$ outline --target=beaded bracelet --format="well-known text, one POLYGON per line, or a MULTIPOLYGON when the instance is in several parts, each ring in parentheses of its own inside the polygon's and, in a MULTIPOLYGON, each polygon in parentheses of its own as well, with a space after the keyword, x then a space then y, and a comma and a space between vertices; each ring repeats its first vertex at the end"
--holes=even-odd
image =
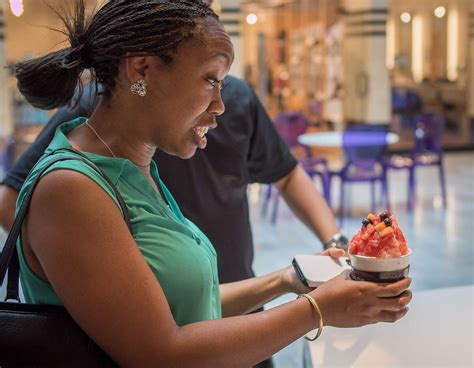
POLYGON ((296 298, 298 299, 302 297, 306 298, 311 304, 312 306, 319 316, 319 324, 317 333, 315 337, 311 338, 305 335, 305 339, 309 341, 314 341, 321 335, 323 328, 323 321, 321 312, 319 307, 317 303, 313 297, 307 294, 301 294, 296 298))

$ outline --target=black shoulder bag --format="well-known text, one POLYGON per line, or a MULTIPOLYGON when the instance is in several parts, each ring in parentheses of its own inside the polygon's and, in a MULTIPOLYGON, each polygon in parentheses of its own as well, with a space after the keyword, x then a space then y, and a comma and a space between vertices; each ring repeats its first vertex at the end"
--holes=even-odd
POLYGON ((80 328, 72 318, 64 307, 48 305, 36 305, 19 303, 19 263, 16 244, 34 190, 44 172, 56 162, 70 160, 81 160, 99 172, 112 188, 122 210, 123 216, 130 230, 131 226, 125 203, 119 192, 104 172, 91 161, 87 156, 73 149, 64 148, 63 150, 74 152, 77 157, 62 157, 52 160, 38 173, 25 197, 6 241, 0 257, 0 286, 3 282, 8 268, 8 275, 7 294, 4 302, 0 303, 0 368, 19 367, 113 367, 117 366, 80 328), (7 300, 18 301, 12 303, 7 300))

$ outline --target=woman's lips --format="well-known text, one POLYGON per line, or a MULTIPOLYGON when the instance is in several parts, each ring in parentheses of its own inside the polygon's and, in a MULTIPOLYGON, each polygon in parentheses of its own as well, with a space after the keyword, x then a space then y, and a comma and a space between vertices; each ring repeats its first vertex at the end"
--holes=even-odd
POLYGON ((198 148, 203 149, 206 147, 207 143, 207 139, 205 135, 208 131, 210 127, 194 127, 193 130, 194 132, 195 142, 198 147, 198 148))
POLYGON ((209 127, 195 127, 193 128, 197 135, 199 135, 202 139, 208 131, 209 129, 209 127))
POLYGON ((206 147, 207 143, 207 139, 206 135, 210 129, 213 129, 217 127, 217 123, 214 118, 213 120, 208 121, 201 125, 192 128, 195 134, 194 135, 195 139, 195 143, 200 149, 204 149, 206 147))

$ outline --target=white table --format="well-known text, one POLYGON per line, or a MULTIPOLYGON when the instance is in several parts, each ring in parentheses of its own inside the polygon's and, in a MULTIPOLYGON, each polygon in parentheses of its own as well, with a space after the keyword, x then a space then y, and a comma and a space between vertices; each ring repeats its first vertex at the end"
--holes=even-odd
POLYGON ((329 368, 335 367, 370 368, 374 367, 393 368, 429 368, 434 367, 457 368, 474 367, 473 321, 474 317, 474 286, 470 286, 415 292, 412 301, 409 306, 410 310, 404 318, 393 324, 377 324, 354 329, 339 329, 326 327, 318 340, 309 344, 311 361, 314 368, 320 367, 329 368))
MULTIPOLYGON (((306 133, 301 135, 297 138, 299 143, 308 146, 336 147, 342 147, 343 143, 343 132, 332 131, 330 132, 306 133)), ((387 144, 393 144, 399 142, 399 137, 397 134, 389 132, 387 135, 387 144)))

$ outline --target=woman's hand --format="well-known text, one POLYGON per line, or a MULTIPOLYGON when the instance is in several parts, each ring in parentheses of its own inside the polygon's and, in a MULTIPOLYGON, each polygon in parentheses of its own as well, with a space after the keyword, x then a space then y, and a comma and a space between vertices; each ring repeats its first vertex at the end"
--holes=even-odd
MULTIPOLYGON (((307 293, 314 289, 313 288, 309 288, 302 284, 298 278, 294 269, 293 266, 289 266, 281 270, 281 283, 283 287, 286 292, 290 292, 298 294, 307 293)), ((316 255, 325 256, 330 256, 334 258, 344 257, 346 254, 344 250, 337 248, 330 248, 316 255)))
POLYGON ((384 284, 371 282, 355 281, 349 278, 350 270, 345 272, 321 285, 311 293, 319 305, 323 319, 324 325, 328 325, 336 327, 356 327, 381 322, 394 322, 401 318, 407 313, 408 309, 407 304, 412 300, 412 294, 409 288, 411 281, 410 277, 397 282, 384 284))

